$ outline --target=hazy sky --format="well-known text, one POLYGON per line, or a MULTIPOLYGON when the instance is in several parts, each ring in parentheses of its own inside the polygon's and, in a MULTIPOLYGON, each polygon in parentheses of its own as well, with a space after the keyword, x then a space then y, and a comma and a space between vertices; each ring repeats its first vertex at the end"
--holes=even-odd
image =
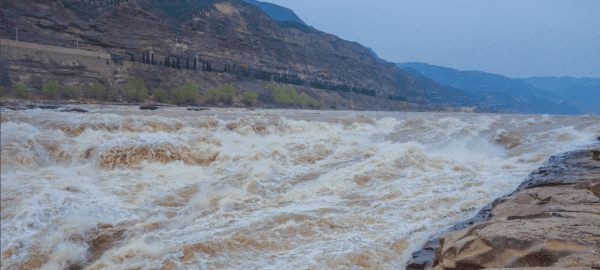
POLYGON ((309 25, 347 40, 356 41, 374 50, 381 58, 393 62, 421 62, 464 70, 478 70, 513 77, 549 76, 600 77, 600 0, 413 0, 409 1, 401 0, 260 0, 290 8, 309 25))

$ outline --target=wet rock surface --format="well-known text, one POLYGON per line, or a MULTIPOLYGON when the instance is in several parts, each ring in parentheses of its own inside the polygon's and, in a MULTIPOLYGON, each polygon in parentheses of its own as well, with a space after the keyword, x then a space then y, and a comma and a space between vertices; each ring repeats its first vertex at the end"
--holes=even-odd
POLYGON ((90 111, 84 109, 78 108, 68 108, 60 111, 63 112, 74 112, 85 113, 90 111))
POLYGON ((1 105, 3 108, 15 111, 16 110, 29 110, 33 109, 54 110, 58 110, 61 112, 76 112, 85 113, 90 111, 82 108, 73 107, 69 107, 68 104, 62 104, 58 103, 54 104, 27 103, 17 102, 3 102, 1 105))
POLYGON ((6 102, 1 104, 1 106, 11 110, 24 110, 40 108, 41 109, 57 109, 63 106, 58 105, 50 104, 52 105, 44 104, 25 103, 13 102, 6 102))
POLYGON ((593 158, 600 149, 575 151, 551 157, 543 166, 531 172, 527 179, 513 192, 497 199, 485 207, 473 218, 467 221, 458 223, 438 237, 431 238, 421 251, 413 253, 413 258, 407 265, 406 269, 505 269, 535 269, 539 267, 546 269, 595 269, 600 263, 600 162, 593 158))
MULTIPOLYGON (((406 269, 409 270, 421 269, 425 269, 429 267, 434 263, 435 259, 435 248, 438 246, 439 236, 432 238, 428 240, 423 249, 413 253, 413 258, 408 264, 406 269)), ((482 222, 488 219, 490 213, 492 208, 492 202, 482 208, 476 215, 476 216, 468 220, 461 222, 456 223, 450 228, 443 232, 447 232, 458 231, 467 228, 472 225, 478 223, 482 222)))
POLYGON ((200 111, 207 110, 210 108, 198 107, 188 107, 187 110, 190 111, 200 111))
POLYGON ((160 108, 159 106, 140 106, 139 109, 142 110, 156 110, 160 108))

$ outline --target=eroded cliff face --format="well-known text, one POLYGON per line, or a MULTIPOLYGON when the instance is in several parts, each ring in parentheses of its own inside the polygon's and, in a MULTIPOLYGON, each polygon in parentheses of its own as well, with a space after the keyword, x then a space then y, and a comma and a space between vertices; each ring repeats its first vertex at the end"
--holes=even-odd
MULTIPOLYGON (((246 64, 253 68, 297 75, 302 79, 321 80, 378 90, 378 95, 401 94, 411 88, 411 75, 403 73, 395 66, 384 66, 364 47, 356 43, 342 40, 332 35, 318 31, 306 33, 297 29, 280 27, 262 11, 252 5, 236 0, 195 1, 189 0, 168 1, 132 0, 97 1, 92 4, 70 0, 54 0, 44 1, 25 0, 21 1, 4 1, 2 5, 2 26, 0 36, 5 39, 15 39, 15 26, 19 23, 19 40, 43 44, 72 48, 77 48, 77 36, 79 36, 79 49, 137 58, 148 52, 151 44, 155 61, 164 61, 165 57, 179 57, 185 62, 189 58, 192 62, 197 52, 201 61, 210 61, 213 68, 221 69, 228 63, 237 65, 246 64)), ((156 74, 152 80, 160 82, 169 80, 162 74, 156 74)), ((124 69, 119 75, 126 79, 130 74, 124 69)), ((3 56, 4 66, 18 64, 14 62, 7 64, 3 56)))

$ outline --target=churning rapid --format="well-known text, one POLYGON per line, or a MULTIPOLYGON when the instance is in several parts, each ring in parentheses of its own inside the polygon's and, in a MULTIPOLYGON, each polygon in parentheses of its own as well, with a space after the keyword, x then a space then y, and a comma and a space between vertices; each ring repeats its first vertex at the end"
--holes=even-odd
POLYGON ((153 111, 139 111, 137 107, 88 105, 89 114, 36 109, 24 111, 3 110, 1 118, 1 243, 2 269, 38 268, 45 269, 64 269, 75 265, 88 269, 401 269, 426 240, 458 221, 470 218, 481 208, 496 198, 513 191, 532 170, 540 166, 552 155, 570 150, 591 148, 600 132, 600 116, 508 115, 449 113, 424 113, 219 109, 197 112, 187 111, 183 108, 170 108, 153 111))

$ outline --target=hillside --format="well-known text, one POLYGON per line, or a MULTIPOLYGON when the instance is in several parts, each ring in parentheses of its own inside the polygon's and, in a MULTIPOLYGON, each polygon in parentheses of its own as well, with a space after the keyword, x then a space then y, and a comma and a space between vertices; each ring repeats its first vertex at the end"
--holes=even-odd
MULTIPOLYGON (((386 97, 391 94, 401 95, 415 87, 411 83, 412 76, 404 73, 395 66, 384 66, 364 47, 357 43, 343 40, 333 35, 316 30, 305 32, 294 28, 282 27, 265 13, 253 5, 238 0, 158 0, 98 1, 89 3, 76 0, 53 0, 45 1, 25 0, 3 2, 1 12, 4 19, 0 34, 3 39, 15 39, 15 26, 19 23, 19 40, 67 48, 76 48, 78 43, 79 49, 105 53, 126 59, 133 58, 137 60, 150 52, 151 44, 154 60, 159 61, 170 59, 193 60, 195 53, 199 55, 199 64, 210 64, 213 70, 224 70, 227 66, 247 64, 248 68, 289 75, 306 81, 348 86, 375 90, 378 96, 386 97)), ((103 84, 108 88, 122 88, 129 76, 134 75, 145 79, 150 89, 157 87, 172 89, 179 86, 186 80, 198 81, 202 87, 208 85, 200 82, 209 75, 169 71, 157 72, 153 67, 141 66, 120 66, 120 61, 112 61, 109 65, 117 65, 114 77, 107 78, 94 74, 83 73, 78 76, 63 76, 49 71, 55 64, 23 59, 2 57, 4 83, 8 85, 21 81, 33 88, 41 88, 43 82, 58 78, 65 84, 77 85, 95 82, 103 84)), ((232 78, 223 74, 213 76, 211 83, 230 83, 232 78)), ((63 68, 79 66, 77 62, 64 62, 54 59, 63 68)))
POLYGON ((459 89, 475 97, 478 103, 484 106, 501 106, 507 109, 522 113, 541 113, 564 114, 580 114, 582 108, 572 103, 562 101, 559 95, 532 86, 519 79, 514 79, 499 75, 478 71, 461 71, 449 68, 420 63, 411 62, 409 63, 398 63, 397 66, 404 70, 408 68, 413 68, 427 77, 441 84, 454 88, 459 89))

